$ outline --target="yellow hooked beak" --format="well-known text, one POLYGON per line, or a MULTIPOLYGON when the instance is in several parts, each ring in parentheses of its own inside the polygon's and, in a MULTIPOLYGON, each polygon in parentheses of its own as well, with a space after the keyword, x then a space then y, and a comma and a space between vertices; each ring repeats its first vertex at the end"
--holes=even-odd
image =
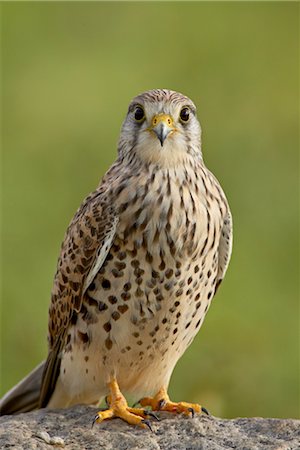
POLYGON ((162 114, 158 114, 153 117, 151 126, 149 130, 154 132, 158 138, 161 144, 162 147, 163 145, 165 140, 169 134, 175 130, 173 119, 170 115, 161 113, 162 114))

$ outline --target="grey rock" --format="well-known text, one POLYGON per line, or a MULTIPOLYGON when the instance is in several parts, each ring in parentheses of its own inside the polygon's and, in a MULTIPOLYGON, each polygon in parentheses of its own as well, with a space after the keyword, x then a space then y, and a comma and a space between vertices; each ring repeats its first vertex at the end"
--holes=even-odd
POLYGON ((152 422, 153 431, 130 426, 119 419, 115 419, 92 426, 92 421, 97 409, 93 407, 77 406, 66 410, 40 410, 29 413, 12 416, 1 416, 0 421, 0 449, 28 450, 33 449, 60 449, 74 450, 81 449, 134 450, 138 449, 157 450, 222 450, 226 449, 253 450, 267 449, 272 450, 300 450, 300 421, 291 419, 240 418, 228 420, 202 415, 196 415, 194 419, 184 416, 176 416, 166 413, 160 413, 160 422, 152 422))

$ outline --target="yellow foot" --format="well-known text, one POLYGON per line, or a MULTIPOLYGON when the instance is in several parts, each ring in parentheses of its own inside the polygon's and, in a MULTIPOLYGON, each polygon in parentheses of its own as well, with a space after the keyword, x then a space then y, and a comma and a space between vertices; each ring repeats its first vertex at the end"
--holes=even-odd
POLYGON ((163 388, 153 397, 145 397, 139 401, 140 405, 144 407, 147 406, 151 407, 153 411, 166 411, 176 413, 183 413, 187 415, 191 414, 193 418, 196 411, 198 413, 203 412, 208 415, 209 414, 206 408, 202 407, 198 404, 183 402, 178 402, 178 403, 170 401, 170 399, 165 388, 163 388))
POLYGON ((141 408, 133 408, 129 407, 125 398, 122 394, 120 390, 116 380, 114 379, 109 383, 110 395, 107 399, 108 404, 109 408, 103 411, 99 411, 96 415, 93 421, 93 426, 95 422, 100 423, 106 419, 110 419, 115 417, 120 418, 130 424, 140 426, 144 428, 148 427, 152 432, 152 428, 150 422, 146 417, 153 417, 158 420, 157 416, 153 412, 145 410, 141 408))

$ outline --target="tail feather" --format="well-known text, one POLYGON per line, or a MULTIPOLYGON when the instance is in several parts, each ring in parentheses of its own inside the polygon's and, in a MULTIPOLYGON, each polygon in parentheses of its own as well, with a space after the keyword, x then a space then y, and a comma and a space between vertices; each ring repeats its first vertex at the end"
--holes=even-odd
POLYGON ((44 371, 45 361, 43 361, 28 375, 15 386, 0 399, 0 415, 7 415, 26 412, 31 411, 38 408, 43 371, 44 371))

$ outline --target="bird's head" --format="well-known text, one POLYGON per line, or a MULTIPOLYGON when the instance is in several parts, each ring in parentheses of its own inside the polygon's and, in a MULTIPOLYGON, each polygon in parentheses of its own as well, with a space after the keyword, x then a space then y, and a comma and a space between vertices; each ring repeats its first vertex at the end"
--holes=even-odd
POLYGON ((200 125, 196 116, 196 108, 193 102, 187 97, 177 92, 163 89, 155 89, 139 95, 133 99, 129 106, 128 112, 122 128, 119 145, 119 154, 123 157, 132 159, 134 157, 147 163, 152 163, 170 167, 175 166, 183 162, 189 157, 201 158, 201 149, 200 142, 201 132, 200 125))

